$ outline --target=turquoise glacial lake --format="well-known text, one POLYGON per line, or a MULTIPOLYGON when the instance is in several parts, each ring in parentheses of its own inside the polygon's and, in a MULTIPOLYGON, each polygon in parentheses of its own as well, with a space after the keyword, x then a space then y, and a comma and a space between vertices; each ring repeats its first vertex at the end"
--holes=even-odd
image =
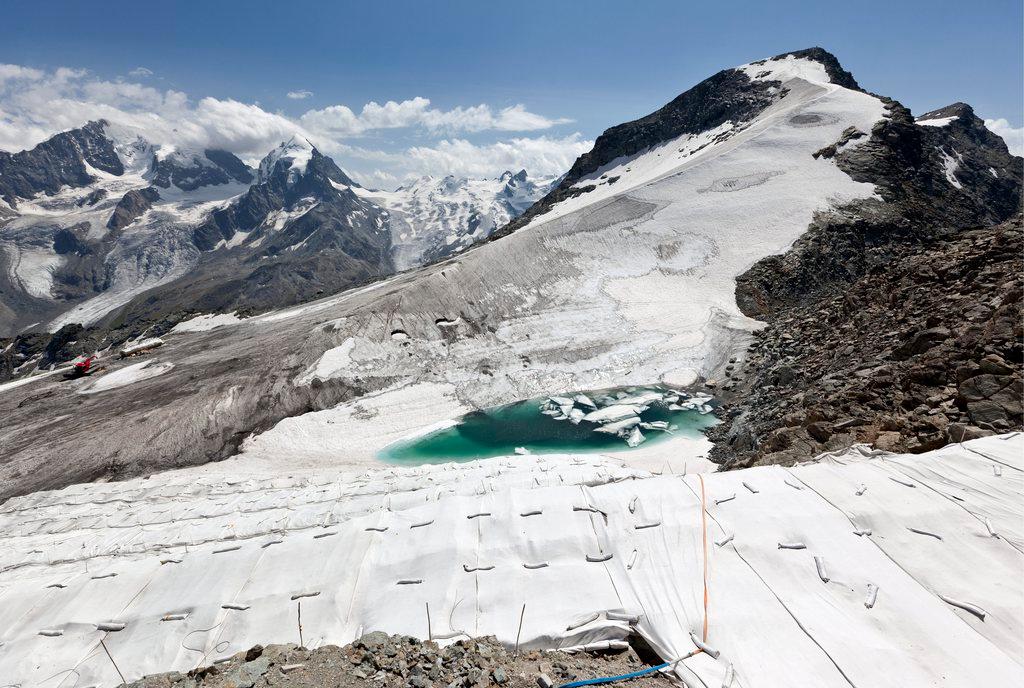
MULTIPOLYGON (((566 419, 558 420, 540 411, 548 396, 469 413, 452 426, 388 446, 379 453, 379 458, 390 463, 413 464, 456 462, 511 455, 520 447, 534 454, 557 453, 588 453, 630 450, 622 437, 594 431, 597 425, 586 421, 575 424, 566 419)), ((642 430, 645 440, 639 447, 665 441, 674 436, 700 438, 703 430, 717 423, 713 414, 702 414, 695 410, 670 410, 667 404, 656 403, 638 414, 644 423, 664 421, 673 428, 672 433, 658 430, 642 430)), ((622 390, 602 390, 588 393, 593 399, 608 398, 618 393, 661 389, 655 386, 622 390)))

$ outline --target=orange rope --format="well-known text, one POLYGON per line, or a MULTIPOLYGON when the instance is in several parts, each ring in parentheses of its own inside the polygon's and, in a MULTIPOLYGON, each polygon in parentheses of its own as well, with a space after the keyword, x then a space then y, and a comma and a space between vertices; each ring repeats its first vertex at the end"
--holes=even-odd
POLYGON ((706 508, 705 486, 702 475, 698 474, 701 486, 701 509, 702 525, 703 547, 703 598, 704 610, 703 633, 702 641, 706 642, 708 635, 708 601, 709 597, 708 593, 707 552, 708 554, 707 539, 706 508))

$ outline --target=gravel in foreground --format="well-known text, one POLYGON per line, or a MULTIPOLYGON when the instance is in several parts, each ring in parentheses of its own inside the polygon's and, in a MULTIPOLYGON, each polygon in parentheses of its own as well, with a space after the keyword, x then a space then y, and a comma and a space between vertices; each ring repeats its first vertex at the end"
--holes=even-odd
MULTIPOLYGON (((176 672, 149 676, 127 684, 132 688, 257 688, 268 686, 292 688, 361 687, 463 688, 493 686, 505 688, 537 688, 540 675, 545 675, 557 686, 572 681, 634 672, 649 667, 632 649, 615 653, 571 654, 554 651, 523 651, 516 657, 491 637, 460 641, 441 649, 433 642, 375 632, 367 635, 344 647, 329 645, 310 650, 291 644, 254 647, 223 662, 184 673, 176 672)), ((665 676, 653 674, 629 681, 631 688, 668 687, 672 682, 665 676)))

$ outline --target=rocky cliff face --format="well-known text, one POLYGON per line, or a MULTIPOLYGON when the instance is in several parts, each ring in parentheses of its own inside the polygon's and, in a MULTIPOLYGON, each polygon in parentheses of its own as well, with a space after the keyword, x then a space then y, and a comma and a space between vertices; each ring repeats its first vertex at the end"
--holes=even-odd
POLYGON ((101 171, 116 175, 124 174, 124 167, 115 150, 113 143, 105 133, 106 121, 89 122, 82 128, 60 133, 30 150, 13 154, 0 151, 0 196, 13 208, 17 207, 18 199, 29 198, 40 193, 56 194, 63 186, 80 187, 88 184, 95 179, 87 170, 87 165, 101 171))
POLYGON ((157 187, 166 189, 173 185, 185 192, 194 191, 205 186, 213 186, 227 184, 234 182, 249 184, 254 179, 251 170, 239 159, 228 151, 209 149, 201 153, 193 151, 180 152, 175 150, 166 155, 158 155, 154 157, 151 172, 152 184, 157 187))
POLYGON ((923 240, 867 249, 870 267, 838 289, 818 290, 791 304, 774 306, 744 362, 729 366, 722 395, 731 401, 722 410, 725 422, 711 431, 716 444, 712 456, 730 467, 766 463, 787 463, 862 441, 890 451, 922 452, 967 439, 1022 428, 1022 372, 1024 361, 1021 302, 1024 294, 1022 219, 1019 215, 1004 224, 972 230, 936 228, 923 240))
MULTIPOLYGON (((154 202, 160 200, 159 192, 154 187, 148 187, 140 190, 130 190, 119 201, 107 223, 107 228, 115 231, 120 230, 129 225, 151 208, 154 202)), ((54 246, 58 253, 62 252, 57 247, 58 241, 55 237, 54 246)))

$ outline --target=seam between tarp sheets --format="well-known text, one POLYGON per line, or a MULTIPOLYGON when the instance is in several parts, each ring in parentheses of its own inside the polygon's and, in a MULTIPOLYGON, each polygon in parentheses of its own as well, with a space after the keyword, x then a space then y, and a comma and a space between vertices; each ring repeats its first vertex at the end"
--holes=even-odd
MULTIPOLYGON (((769 593, 774 597, 779 604, 792 619, 799 629, 816 645, 846 682, 853 688, 857 687, 839 664, 806 627, 801 622, 797 616, 774 590, 757 570, 741 553, 734 540, 728 544, 740 559, 761 582, 769 593)), ((705 509, 707 516, 713 520, 723 534, 726 532, 715 516, 705 509)), ((687 482, 683 480, 684 484, 699 500, 699 496, 687 482)))

